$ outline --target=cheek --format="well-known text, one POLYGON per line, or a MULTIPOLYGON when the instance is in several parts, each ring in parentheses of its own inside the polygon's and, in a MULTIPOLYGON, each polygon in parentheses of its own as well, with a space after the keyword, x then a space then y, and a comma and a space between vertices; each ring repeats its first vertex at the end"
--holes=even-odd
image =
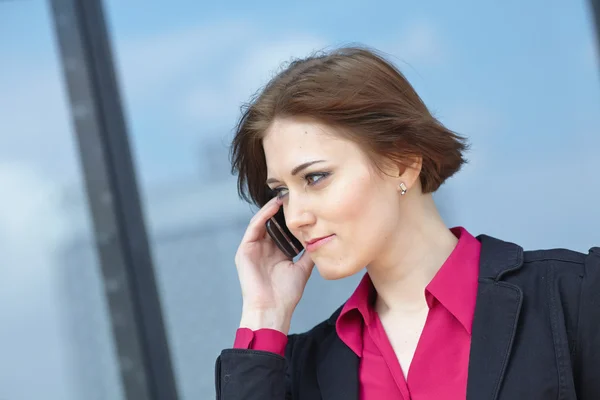
POLYGON ((338 228, 349 246, 358 246, 359 250, 364 247, 363 243, 373 246, 372 241, 377 239, 378 233, 389 218, 391 209, 395 205, 393 194, 385 184, 366 172, 361 176, 345 182, 336 189, 339 193, 335 198, 335 203, 330 206, 332 213, 332 221, 335 220, 335 228, 338 228))
POLYGON ((354 185, 348 185, 343 192, 336 209, 342 243, 348 253, 360 258, 362 262, 371 262, 371 258, 375 257, 386 237, 398 227, 399 207, 397 194, 392 187, 369 177, 359 181, 354 185))
POLYGON ((343 278, 357 273, 372 261, 376 255, 378 245, 381 241, 382 225, 386 219, 386 209, 382 207, 390 197, 384 193, 382 187, 372 180, 368 175, 359 179, 355 179, 333 188, 337 193, 327 204, 327 215, 321 215, 327 222, 331 231, 337 234, 338 238, 327 251, 316 253, 314 261, 321 276, 325 279, 331 280, 343 278))
POLYGON ((345 180, 332 189, 335 191, 330 198, 331 219, 341 226, 349 226, 355 224, 360 224, 365 211, 368 208, 371 201, 371 196, 369 193, 373 190, 372 185, 368 176, 362 176, 355 179, 349 180, 345 180))

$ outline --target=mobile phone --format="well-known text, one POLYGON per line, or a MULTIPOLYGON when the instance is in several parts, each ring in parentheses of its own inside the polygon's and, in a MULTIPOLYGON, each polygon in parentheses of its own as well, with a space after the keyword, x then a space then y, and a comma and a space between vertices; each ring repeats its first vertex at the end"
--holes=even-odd
POLYGON ((293 258, 299 254, 303 249, 301 242, 293 235, 287 227, 282 206, 280 208, 276 214, 266 222, 266 228, 268 233, 278 247, 284 254, 290 258, 293 258))

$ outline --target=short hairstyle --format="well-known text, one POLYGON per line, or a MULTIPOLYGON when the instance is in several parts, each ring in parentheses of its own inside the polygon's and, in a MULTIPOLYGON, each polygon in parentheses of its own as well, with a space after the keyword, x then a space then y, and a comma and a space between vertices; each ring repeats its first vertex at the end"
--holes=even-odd
POLYGON ((433 117, 424 103, 402 73, 375 50, 362 47, 344 47, 292 61, 272 79, 247 103, 242 106, 242 115, 237 125, 231 148, 232 173, 238 173, 238 192, 243 199, 259 206, 264 205, 270 197, 266 183, 267 169, 262 139, 276 118, 308 117, 333 128, 337 128, 341 135, 357 143, 377 166, 381 160, 386 159, 404 165, 415 156, 422 158, 422 168, 419 177, 423 193, 434 192, 466 162, 463 154, 468 148, 468 140, 445 127, 433 117))

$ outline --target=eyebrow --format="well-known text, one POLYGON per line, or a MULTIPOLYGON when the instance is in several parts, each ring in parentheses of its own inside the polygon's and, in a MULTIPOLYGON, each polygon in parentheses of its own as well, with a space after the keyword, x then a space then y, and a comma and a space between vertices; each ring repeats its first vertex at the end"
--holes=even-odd
MULTIPOLYGON (((298 173, 312 165, 318 163, 324 162, 326 160, 313 160, 315 161, 311 161, 303 163, 299 165, 292 169, 291 174, 293 176, 297 175, 298 173)), ((280 182, 277 179, 273 178, 269 178, 266 182, 267 184, 276 182, 280 182)))

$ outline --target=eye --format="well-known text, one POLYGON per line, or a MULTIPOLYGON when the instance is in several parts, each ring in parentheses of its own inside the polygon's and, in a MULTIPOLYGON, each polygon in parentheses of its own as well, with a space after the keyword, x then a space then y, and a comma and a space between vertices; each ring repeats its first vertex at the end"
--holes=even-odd
POLYGON ((329 173, 322 172, 324 173, 310 173, 305 175, 304 178, 310 186, 317 184, 320 181, 329 176, 329 173))
MULTIPOLYGON (((307 182, 308 186, 312 186, 317 184, 325 178, 331 174, 327 172, 320 172, 318 173, 309 173, 303 176, 303 179, 307 182)), ((286 186, 281 186, 271 189, 270 189, 272 198, 276 196, 280 198, 284 197, 288 194, 289 190, 286 186)))

